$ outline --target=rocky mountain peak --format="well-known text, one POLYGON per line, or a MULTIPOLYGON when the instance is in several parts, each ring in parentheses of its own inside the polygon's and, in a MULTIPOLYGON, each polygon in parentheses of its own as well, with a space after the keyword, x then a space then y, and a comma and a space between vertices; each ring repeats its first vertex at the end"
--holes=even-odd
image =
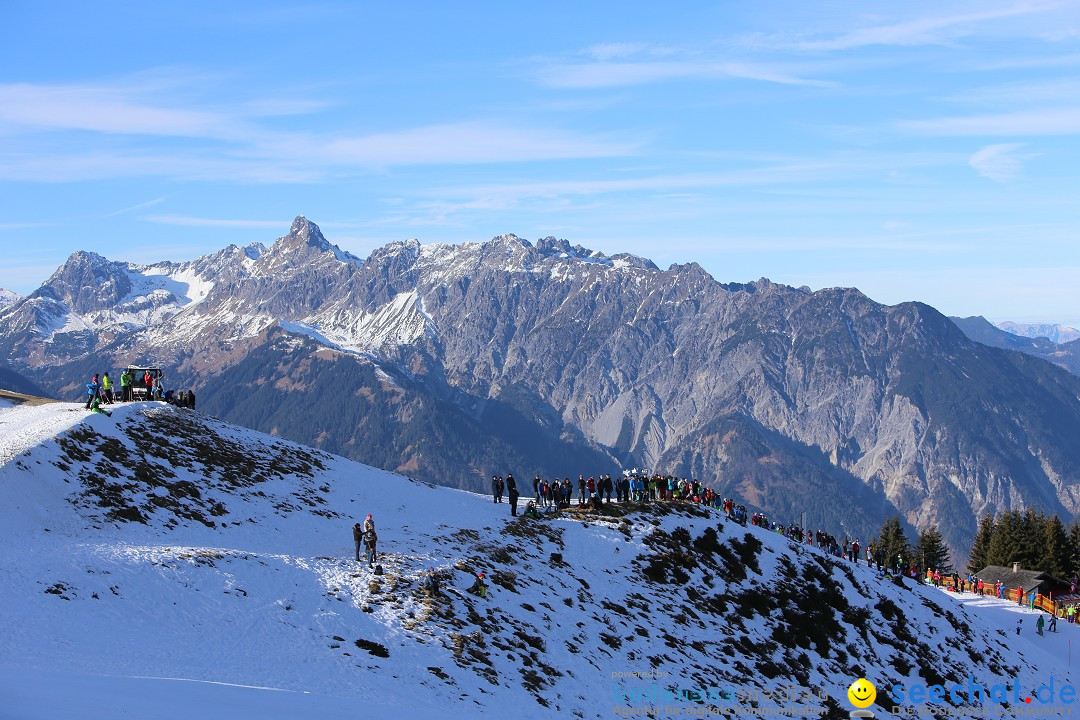
MULTIPOLYGON (((277 254, 286 254, 299 252, 305 255, 312 253, 333 253, 336 259, 343 262, 351 262, 360 265, 360 259, 326 240, 318 225, 308 220, 302 215, 298 215, 291 225, 289 234, 278 239, 275 243, 273 249, 277 254)), ((250 258, 254 253, 257 258, 262 254, 252 245, 245 250, 250 258)))
POLYGON ((133 289, 124 264, 110 261, 94 252, 76 251, 69 258, 31 297, 45 297, 60 301, 76 312, 90 312, 111 307, 127 295, 133 289))
POLYGON ((21 297, 20 295, 12 291, 0 287, 0 310, 11 305, 18 301, 21 297))

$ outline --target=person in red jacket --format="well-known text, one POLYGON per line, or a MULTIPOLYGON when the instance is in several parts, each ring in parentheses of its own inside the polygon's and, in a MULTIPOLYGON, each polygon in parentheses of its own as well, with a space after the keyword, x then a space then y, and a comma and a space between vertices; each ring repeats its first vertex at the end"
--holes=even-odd
POLYGON ((153 392, 154 378, 149 371, 146 371, 143 378, 145 387, 147 392, 147 400, 153 400, 153 392))

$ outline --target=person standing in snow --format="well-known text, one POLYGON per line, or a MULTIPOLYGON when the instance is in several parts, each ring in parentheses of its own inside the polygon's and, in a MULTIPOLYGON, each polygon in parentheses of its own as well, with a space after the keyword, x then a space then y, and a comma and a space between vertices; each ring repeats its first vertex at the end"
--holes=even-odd
POLYGON ((579 506, 585 504, 585 480, 583 474, 580 474, 578 480, 579 506))
POLYGON ((147 394, 147 400, 153 400, 154 379, 148 369, 144 375, 143 379, 147 394))
POLYGON ((129 370, 125 369, 122 374, 120 379, 121 387, 121 402, 130 402, 132 398, 131 393, 132 379, 132 375, 129 370))
POLYGON ((511 515, 517 517, 517 506, 519 494, 516 486, 516 482, 512 475, 513 474, 508 474, 506 482, 509 502, 511 506, 511 515))
POLYGON ((367 554, 368 567, 373 569, 377 558, 376 546, 378 538, 376 532, 373 528, 364 532, 364 537, 367 554))
POLYGON ((364 536, 363 528, 360 523, 354 523, 352 530, 355 547, 355 558, 357 562, 360 562, 360 551, 364 536))
POLYGON ((90 410, 93 400, 99 396, 100 390, 98 379, 98 375, 94 374, 90 383, 86 383, 87 393, 87 399, 85 409, 90 410))
POLYGON ((1045 620, 1043 614, 1040 614, 1037 619, 1036 624, 1036 631, 1038 635, 1042 636, 1044 633, 1045 620))
POLYGON ((499 488, 500 484, 500 477, 493 475, 491 482, 492 486, 491 488, 493 499, 493 503, 498 503, 500 500, 500 492, 499 488))
POLYGON ((103 392, 103 399, 106 404, 113 404, 113 395, 112 388, 113 384, 107 371, 103 375, 101 383, 101 388, 103 392))
POLYGON ((1051 613, 1049 623, 1047 628, 1049 632, 1056 632, 1056 626, 1057 618, 1056 609, 1055 612, 1051 613))

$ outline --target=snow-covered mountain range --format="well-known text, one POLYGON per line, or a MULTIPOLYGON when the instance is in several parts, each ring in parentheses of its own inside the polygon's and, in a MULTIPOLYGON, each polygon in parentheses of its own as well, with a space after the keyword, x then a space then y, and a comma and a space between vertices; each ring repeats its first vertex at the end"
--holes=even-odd
POLYGON ((774 516, 795 517, 805 512, 814 527, 843 522, 849 534, 868 536, 893 512, 920 529, 936 524, 959 557, 966 553, 979 516, 1029 506, 1070 519, 1080 508, 1080 380, 1048 363, 974 342, 936 310, 916 302, 884 307, 853 289, 810 290, 769 283, 722 284, 694 264, 662 268, 629 254, 604 255, 551 237, 532 242, 510 235, 459 245, 422 245, 414 240, 391 243, 361 261, 328 242, 316 225, 298 216, 288 233, 269 246, 231 247, 191 262, 138 266, 79 251, 37 291, 0 312, 0 349, 19 372, 59 397, 76 397, 90 374, 142 362, 164 367, 169 386, 195 388, 201 407, 227 419, 442 485, 477 488, 502 468, 515 467, 527 477, 605 473, 638 466, 700 479, 774 516))
MULTIPOLYGON (((877 711, 890 712, 889 693, 902 686, 911 711, 926 710, 907 690, 936 684, 1016 687, 1020 705, 1052 677, 1057 693, 1074 679, 1065 654, 1077 627, 1065 625, 1052 638, 1033 635, 1034 614, 994 601, 953 597, 925 586, 886 583, 878 573, 758 528, 740 528, 705 508, 676 502, 612 507, 605 512, 565 511, 557 517, 519 520, 489 498, 418 482, 167 405, 143 403, 114 407, 112 417, 88 413, 75 403, 17 404, 0 400, 0 603, 6 614, 0 629, 0 689, 5 717, 113 718, 126 712, 158 718, 257 716, 265 720, 309 715, 336 718, 390 714, 406 717, 603 717, 655 707, 664 715, 746 717, 753 712, 806 709, 815 717, 848 717, 847 686, 862 676, 878 686, 877 711), (379 533, 381 576, 354 560, 350 526, 371 512, 379 533), (421 588, 429 567, 442 575, 443 591, 432 599, 421 588), (466 592, 477 572, 485 572, 490 590, 484 599, 466 592)), ((960 704, 954 717, 977 717, 978 703, 960 704)))
POLYGON ((1053 323, 1019 323, 1007 321, 996 324, 1000 329, 1018 336, 1032 338, 1046 338, 1055 343, 1066 343, 1080 339, 1080 330, 1070 326, 1053 323))

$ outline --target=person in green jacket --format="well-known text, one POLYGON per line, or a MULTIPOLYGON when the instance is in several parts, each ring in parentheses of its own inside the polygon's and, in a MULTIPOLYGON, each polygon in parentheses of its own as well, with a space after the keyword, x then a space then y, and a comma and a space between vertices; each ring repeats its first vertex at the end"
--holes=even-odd
POLYGON ((107 404, 113 404, 113 395, 112 391, 113 383, 109 376, 108 372, 104 372, 101 383, 101 388, 103 392, 103 401, 107 404))
POLYGON ((90 411, 97 413, 104 414, 107 416, 111 416, 111 412, 108 411, 101 408, 101 398, 96 396, 91 401, 90 411))
POLYGON ((131 392, 132 380, 132 376, 129 370, 125 369, 120 378, 121 386, 121 402, 130 402, 132 398, 131 392))

